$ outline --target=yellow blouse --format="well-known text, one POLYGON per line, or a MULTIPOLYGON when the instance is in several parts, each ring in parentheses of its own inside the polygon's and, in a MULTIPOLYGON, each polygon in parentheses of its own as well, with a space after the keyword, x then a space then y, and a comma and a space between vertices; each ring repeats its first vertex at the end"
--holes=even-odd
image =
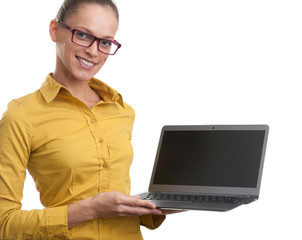
POLYGON ((33 93, 10 102, 8 108, 0 122, 0 239, 86 239, 119 239, 128 240, 142 239, 140 224, 152 229, 159 227, 165 216, 121 217, 107 219, 100 218, 85 222, 69 230, 67 224, 67 205, 102 192, 113 191, 118 191, 126 194, 130 194, 130 183, 129 170, 133 157, 131 137, 135 114, 132 108, 123 101, 121 95, 104 83, 94 78, 89 81, 89 85, 104 99, 97 104, 91 109, 54 80, 49 74, 40 89, 33 93), (30 172, 40 193, 40 200, 46 209, 27 211, 21 210, 21 202, 26 169, 30 172))

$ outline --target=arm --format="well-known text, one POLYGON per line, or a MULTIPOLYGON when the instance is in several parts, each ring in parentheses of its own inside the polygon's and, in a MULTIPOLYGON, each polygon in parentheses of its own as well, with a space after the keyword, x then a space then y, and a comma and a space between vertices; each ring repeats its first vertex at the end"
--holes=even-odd
POLYGON ((28 111, 14 101, 9 104, 8 109, 0 122, 0 239, 54 239, 52 238, 68 239, 69 235, 67 224, 67 206, 52 208, 48 208, 40 210, 25 211, 21 210, 21 202, 24 182, 28 160, 30 156, 31 144, 31 137, 32 131, 28 111))
POLYGON ((106 193, 101 193, 94 196, 75 203, 68 206, 67 210, 68 222, 68 227, 71 228, 81 223, 82 222, 101 217, 108 218, 114 217, 131 216, 141 216, 151 214, 156 215, 160 215, 163 213, 157 209, 153 203, 143 200, 139 199, 139 197, 134 197, 124 194, 117 192, 104 192, 106 193))

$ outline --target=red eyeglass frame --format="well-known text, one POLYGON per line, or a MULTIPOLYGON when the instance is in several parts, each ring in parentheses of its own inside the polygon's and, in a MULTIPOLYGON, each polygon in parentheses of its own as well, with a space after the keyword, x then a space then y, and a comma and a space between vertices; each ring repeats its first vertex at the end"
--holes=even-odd
POLYGON ((73 43, 83 47, 90 47, 96 40, 98 43, 98 51, 99 51, 105 54, 110 55, 114 55, 122 45, 118 42, 115 40, 112 41, 112 40, 105 39, 96 37, 93 35, 77 29, 73 28, 72 28, 65 23, 59 20, 56 21, 63 27, 71 31, 72 35, 71 40, 73 43), (73 39, 75 31, 78 31, 86 34, 94 38, 94 39, 90 45, 88 46, 84 46, 75 42, 74 41, 73 39), (104 52, 99 49, 99 45, 100 41, 104 41, 103 40, 107 41, 117 46, 116 50, 112 53, 108 53, 104 52))

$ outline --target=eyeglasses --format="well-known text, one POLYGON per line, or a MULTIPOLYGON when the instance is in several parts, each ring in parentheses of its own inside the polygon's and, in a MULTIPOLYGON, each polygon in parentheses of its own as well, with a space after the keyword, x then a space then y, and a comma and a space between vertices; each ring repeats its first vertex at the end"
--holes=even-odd
POLYGON ((106 39, 98 38, 92 35, 87 33, 70 27, 62 21, 58 21, 61 26, 71 31, 72 33, 71 41, 76 44, 80 46, 86 47, 90 47, 96 40, 98 43, 98 50, 103 53, 110 55, 114 55, 117 51, 122 45, 115 40, 111 41, 106 39))

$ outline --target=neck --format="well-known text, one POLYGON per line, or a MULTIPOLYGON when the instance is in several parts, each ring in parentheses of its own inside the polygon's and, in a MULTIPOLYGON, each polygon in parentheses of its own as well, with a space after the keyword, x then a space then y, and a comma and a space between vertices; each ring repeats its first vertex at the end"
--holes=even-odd
POLYGON ((60 74, 56 71, 53 74, 53 78, 60 84, 62 85, 70 91, 73 96, 77 98, 83 102, 88 106, 91 108, 98 102, 101 100, 101 97, 89 86, 88 81, 75 79, 73 76, 71 76, 60 74))

